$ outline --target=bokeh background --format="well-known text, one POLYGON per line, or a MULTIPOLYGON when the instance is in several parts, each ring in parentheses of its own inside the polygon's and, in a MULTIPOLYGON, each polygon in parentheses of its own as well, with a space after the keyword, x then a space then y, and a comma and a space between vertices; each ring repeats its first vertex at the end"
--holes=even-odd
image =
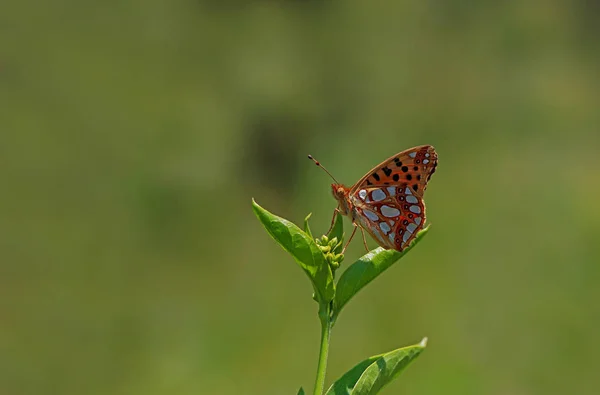
MULTIPOLYGON (((382 159, 417 144, 433 144, 441 158, 426 195, 431 231, 419 246, 357 296, 346 308, 333 333, 327 384, 367 356, 430 338, 429 348, 384 394, 599 394, 600 312, 600 110, 598 2, 582 0, 445 1, 227 1, 161 0, 98 2, 28 0, 0 2, 0 394, 39 394, 295 394, 300 385, 311 390, 316 368, 319 328, 309 283, 290 257, 270 239, 251 212, 251 197, 273 212, 299 223, 311 211, 313 231, 326 231, 335 205, 326 175, 305 158, 311 152, 340 180, 350 185, 382 159)), ((347 252, 347 263, 364 253, 358 241, 347 252)))

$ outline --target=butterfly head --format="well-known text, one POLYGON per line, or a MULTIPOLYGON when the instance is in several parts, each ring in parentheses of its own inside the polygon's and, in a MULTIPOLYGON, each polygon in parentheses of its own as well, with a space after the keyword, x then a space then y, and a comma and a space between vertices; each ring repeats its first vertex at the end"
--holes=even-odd
POLYGON ((350 211, 348 195, 349 193, 349 189, 345 187, 345 186, 341 184, 333 183, 331 185, 332 189, 332 193, 334 197, 338 202, 338 208, 343 215, 347 215, 350 211))

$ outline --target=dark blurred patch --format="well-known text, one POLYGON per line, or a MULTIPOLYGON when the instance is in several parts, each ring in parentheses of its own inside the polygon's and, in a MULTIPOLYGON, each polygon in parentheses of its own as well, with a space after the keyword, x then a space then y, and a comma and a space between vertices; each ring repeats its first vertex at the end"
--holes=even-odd
MULTIPOLYGON (((596 32, 600 29, 600 25, 598 22, 598 17, 600 17, 600 0, 580 0, 574 3, 578 6, 578 19, 580 23, 577 25, 590 33, 596 32)), ((595 36, 589 38, 591 42, 596 42, 595 36)))
POLYGON ((290 196, 297 182, 299 165, 303 156, 301 152, 302 145, 299 137, 307 130, 303 125, 302 121, 296 117, 279 114, 274 115, 264 115, 250 120, 245 128, 245 154, 240 159, 237 175, 242 183, 250 183, 272 189, 279 195, 290 196))

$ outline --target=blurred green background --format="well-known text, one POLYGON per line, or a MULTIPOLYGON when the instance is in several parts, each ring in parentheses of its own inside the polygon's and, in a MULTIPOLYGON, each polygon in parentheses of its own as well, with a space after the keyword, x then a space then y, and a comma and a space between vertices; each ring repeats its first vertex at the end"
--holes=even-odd
MULTIPOLYGON (((341 181, 349 185, 386 157, 417 144, 434 144, 441 160, 426 194, 431 231, 419 246, 349 303, 333 333, 327 384, 365 357, 430 337, 429 349, 384 394, 599 394, 600 312, 600 104, 599 3, 582 0, 448 2, 444 1, 224 1, 162 0, 98 2, 1 1, 0 5, 0 394, 295 394, 300 385, 311 390, 316 368, 319 326, 308 280, 290 258, 268 237, 251 211, 251 196, 269 210, 299 223, 309 211, 316 234, 327 230, 334 205, 327 176, 305 158, 311 152, 341 181)), ((353 242, 346 255, 349 263, 363 253, 362 243, 353 242)))

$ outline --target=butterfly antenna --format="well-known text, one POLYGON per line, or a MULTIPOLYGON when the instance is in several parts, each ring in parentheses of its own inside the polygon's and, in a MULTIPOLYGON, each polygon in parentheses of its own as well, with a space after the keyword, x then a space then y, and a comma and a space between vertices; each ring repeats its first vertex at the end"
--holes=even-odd
POLYGON ((324 166, 321 165, 319 161, 318 161, 313 157, 309 153, 308 158, 310 159, 319 167, 325 171, 335 182, 336 184, 340 184, 339 183, 324 166))

